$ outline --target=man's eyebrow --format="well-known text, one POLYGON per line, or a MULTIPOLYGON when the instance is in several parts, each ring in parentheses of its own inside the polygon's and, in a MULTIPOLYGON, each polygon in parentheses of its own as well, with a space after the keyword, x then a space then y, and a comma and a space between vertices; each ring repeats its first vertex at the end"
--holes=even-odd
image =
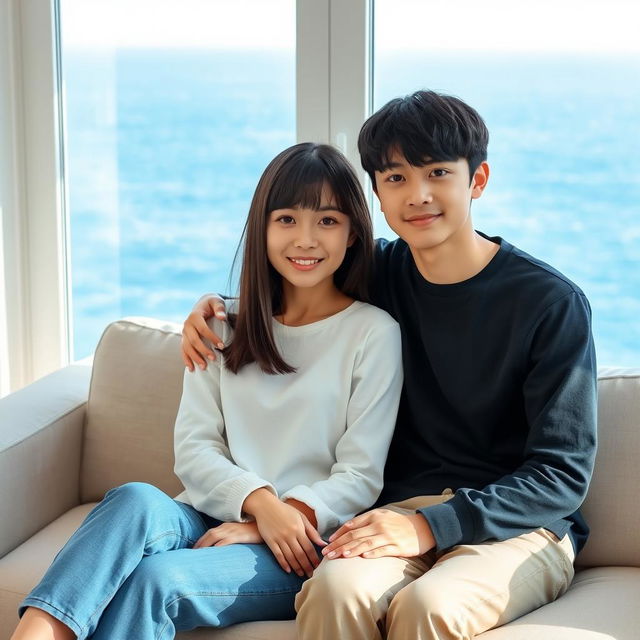
POLYGON ((386 163, 381 167, 380 172, 384 172, 390 170, 400 168, 406 166, 406 163, 394 162, 390 162, 386 163))
MULTIPOLYGON (((395 161, 389 161, 384 164, 379 171, 381 172, 385 172, 390 170, 404 168, 408 166, 413 166, 410 162, 405 161, 401 162, 395 161)), ((441 162, 430 158, 425 158, 423 162, 418 166, 427 166, 441 162)))

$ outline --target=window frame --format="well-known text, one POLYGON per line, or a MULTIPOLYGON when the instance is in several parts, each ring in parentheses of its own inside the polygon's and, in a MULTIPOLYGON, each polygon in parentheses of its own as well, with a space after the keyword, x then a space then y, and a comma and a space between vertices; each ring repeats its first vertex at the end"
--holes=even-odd
MULTIPOLYGON (((60 0, 8 0, 0 6, 0 190, 0 296, 0 397, 54 370, 71 362, 72 324, 68 253, 64 136, 64 110, 62 102, 59 34, 60 0)), ((358 167, 357 132, 372 106, 371 64, 373 0, 296 0, 296 140, 334 143, 358 167)))

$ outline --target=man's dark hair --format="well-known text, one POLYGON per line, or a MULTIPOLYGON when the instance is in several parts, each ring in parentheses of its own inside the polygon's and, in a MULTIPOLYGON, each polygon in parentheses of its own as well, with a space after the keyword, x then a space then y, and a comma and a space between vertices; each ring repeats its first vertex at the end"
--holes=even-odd
POLYGON ((375 171, 384 171, 389 167, 391 154, 395 151, 400 152, 412 166, 421 166, 431 161, 456 161, 463 157, 469 162, 470 180, 481 162, 486 160, 489 135, 486 125, 478 112, 457 97, 423 90, 404 97, 393 99, 366 120, 359 133, 358 145, 362 166, 370 177, 375 190, 375 171))

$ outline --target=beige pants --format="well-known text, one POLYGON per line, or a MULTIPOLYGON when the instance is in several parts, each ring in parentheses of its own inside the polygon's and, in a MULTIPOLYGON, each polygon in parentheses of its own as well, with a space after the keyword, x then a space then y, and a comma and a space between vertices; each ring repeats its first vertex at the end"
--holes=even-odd
MULTIPOLYGON (((296 600, 298 636, 300 640, 439 640, 468 639, 494 627, 504 624, 554 600, 566 591, 573 577, 574 552, 568 536, 559 541, 553 533, 540 529, 506 541, 457 546, 443 553, 430 552, 422 556, 410 558, 386 557, 374 559, 355 558, 324 560, 303 587, 296 600)), ((420 497, 385 507, 401 513, 412 513, 419 507, 443 502, 451 495, 420 497)))

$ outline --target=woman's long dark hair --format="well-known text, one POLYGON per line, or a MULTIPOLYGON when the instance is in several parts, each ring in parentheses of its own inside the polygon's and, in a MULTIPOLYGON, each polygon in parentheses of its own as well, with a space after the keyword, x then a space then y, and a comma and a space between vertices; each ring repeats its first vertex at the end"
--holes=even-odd
POLYGON ((239 306, 237 314, 229 317, 235 330, 233 341, 224 351, 225 366, 235 374, 246 364, 256 362, 264 372, 271 374, 291 373, 296 370, 283 360, 275 344, 272 328, 272 317, 282 311, 282 277, 272 266, 267 257, 266 233, 269 216, 273 210, 301 207, 316 210, 321 206, 322 191, 325 186, 331 189, 338 210, 348 216, 354 241, 347 249, 343 262, 334 275, 334 282, 338 289, 350 297, 364 301, 368 300, 368 284, 373 255, 373 236, 371 220, 364 194, 355 172, 345 157, 333 147, 324 144, 300 143, 281 152, 269 164, 260 178, 252 200, 241 243, 243 255, 239 292, 239 306))

